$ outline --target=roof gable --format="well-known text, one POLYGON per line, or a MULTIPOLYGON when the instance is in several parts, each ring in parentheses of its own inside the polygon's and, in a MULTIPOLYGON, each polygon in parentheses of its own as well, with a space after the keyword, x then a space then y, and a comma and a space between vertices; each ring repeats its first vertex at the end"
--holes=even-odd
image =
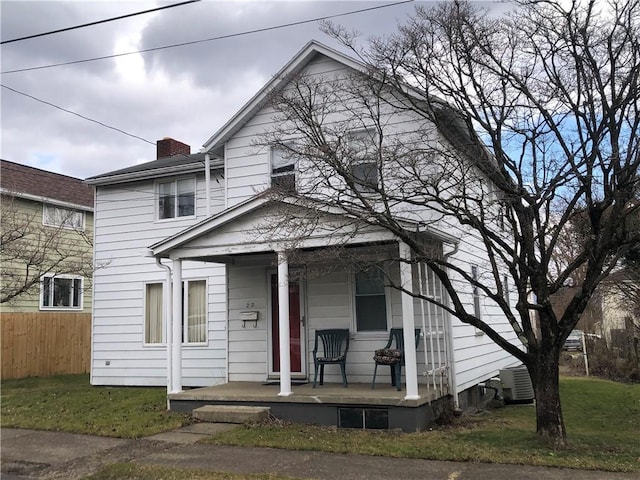
POLYGON ((289 77, 299 72, 318 55, 323 55, 359 72, 366 72, 366 66, 352 58, 316 41, 312 40, 308 43, 278 72, 224 125, 203 144, 205 150, 217 152, 227 140, 231 137, 265 105, 269 92, 282 88, 289 81, 289 77))
POLYGON ((0 187, 4 193, 26 196, 39 199, 43 201, 50 200, 72 205, 85 207, 93 210, 94 202, 94 188, 89 186, 81 179, 55 173, 1 159, 0 168, 0 187))

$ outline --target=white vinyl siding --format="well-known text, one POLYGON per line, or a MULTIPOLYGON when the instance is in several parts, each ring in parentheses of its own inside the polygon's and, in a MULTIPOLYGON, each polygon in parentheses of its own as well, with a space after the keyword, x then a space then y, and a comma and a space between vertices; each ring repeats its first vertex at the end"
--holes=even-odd
MULTIPOLYGON (((177 233, 205 217, 206 205, 204 201, 196 202, 195 217, 179 217, 169 221, 157 222, 157 183, 151 180, 96 188, 95 242, 95 262, 103 266, 94 272, 94 303, 92 327, 92 353, 91 382, 95 385, 121 385, 166 386, 166 345, 162 343, 145 343, 146 285, 152 283, 163 284, 166 280, 166 272, 157 266, 154 259, 143 256, 148 246, 177 233)), ((205 342, 188 344, 182 349, 183 385, 187 387, 214 385, 226 381, 226 291, 225 268, 222 264, 182 261, 183 280, 206 279, 206 311, 205 342)), ((212 172, 211 187, 211 208, 213 215, 225 207, 222 192, 223 180, 212 172)), ((196 177, 196 198, 205 199, 204 172, 196 177)), ((172 267, 171 260, 163 259, 162 264, 172 267)))

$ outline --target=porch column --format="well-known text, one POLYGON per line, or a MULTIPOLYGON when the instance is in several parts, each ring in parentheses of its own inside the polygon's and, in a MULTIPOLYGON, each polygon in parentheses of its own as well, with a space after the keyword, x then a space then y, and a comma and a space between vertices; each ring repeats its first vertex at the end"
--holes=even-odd
POLYGON ((182 287, 182 259, 173 259, 172 305, 172 336, 172 393, 177 393, 182 391, 182 335, 182 322, 183 310, 182 287))
MULTIPOLYGON (((417 377, 417 364, 415 335, 414 332, 415 326, 413 297, 409 294, 405 292, 401 292, 403 326, 404 346, 406 385, 406 394, 405 399, 419 399, 417 377)), ((402 288, 408 291, 413 291, 412 279, 411 256, 411 252, 409 246, 403 242, 398 242, 400 265, 400 280, 402 288)))
POLYGON ((278 303, 279 309, 278 313, 279 321, 279 344, 280 366, 280 391, 278 396, 288 396, 292 394, 291 387, 290 343, 289 314, 289 294, 288 259, 285 251, 277 251, 278 259, 278 303))

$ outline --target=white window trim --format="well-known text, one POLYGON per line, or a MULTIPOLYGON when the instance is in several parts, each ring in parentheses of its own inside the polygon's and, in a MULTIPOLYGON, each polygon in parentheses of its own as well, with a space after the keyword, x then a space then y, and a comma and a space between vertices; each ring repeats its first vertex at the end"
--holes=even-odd
MULTIPOLYGON (((155 206, 154 205, 155 213, 155 220, 158 222, 172 222, 187 219, 193 219, 197 217, 198 200, 197 189, 198 185, 197 178, 194 174, 194 176, 178 177, 155 180, 154 190, 155 206), (160 184, 173 183, 176 185, 176 199, 177 197, 177 181, 193 180, 194 194, 194 213, 191 215, 168 217, 170 218, 160 218, 160 208, 159 204, 160 200, 160 184)), ((177 209, 177 202, 176 207, 177 209)))
POLYGON ((42 225, 49 227, 60 228, 67 230, 74 231, 85 231, 86 227, 86 212, 79 209, 61 206, 50 203, 43 203, 42 220, 42 225), (70 226, 62 224, 49 223, 45 220, 47 220, 47 209, 48 207, 80 213, 82 216, 82 226, 70 226))
POLYGON ((57 275, 51 274, 45 274, 40 279, 39 311, 82 311, 84 308, 84 277, 79 275, 61 274, 57 275), (78 307, 71 306, 67 307, 61 306, 44 306, 44 278, 59 279, 70 279, 75 280, 79 278, 80 282, 79 303, 78 307))
MULTIPOLYGON (((354 336, 361 340, 388 338, 389 332, 393 325, 392 299, 391 297, 393 289, 385 282, 385 300, 387 325, 386 330, 358 330, 357 319, 356 294, 356 271, 350 271, 349 288, 349 293, 351 301, 351 331, 353 332, 354 336)), ((387 268, 382 267, 386 277, 388 274, 387 268)))

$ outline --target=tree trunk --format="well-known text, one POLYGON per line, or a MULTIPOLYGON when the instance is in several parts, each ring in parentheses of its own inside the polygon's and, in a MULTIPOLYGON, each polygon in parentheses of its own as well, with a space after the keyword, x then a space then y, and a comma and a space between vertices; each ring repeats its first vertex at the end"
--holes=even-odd
POLYGON ((562 447, 566 445, 566 431, 562 413, 559 388, 559 349, 544 349, 534 361, 534 365, 528 365, 534 389, 536 401, 536 428, 538 436, 555 447, 562 447))

